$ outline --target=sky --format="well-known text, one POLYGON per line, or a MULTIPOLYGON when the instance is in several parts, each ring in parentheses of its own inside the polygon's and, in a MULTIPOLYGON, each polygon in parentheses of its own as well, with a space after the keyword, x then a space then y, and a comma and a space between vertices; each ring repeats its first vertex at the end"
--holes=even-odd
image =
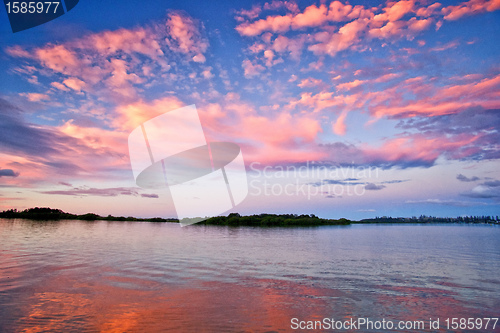
POLYGON ((24 31, 12 33, 4 6, 0 11, 0 210, 39 207, 58 208, 71 213, 145 217, 175 217, 176 212, 168 189, 144 189, 136 186, 129 158, 128 135, 144 122, 166 112, 195 104, 208 142, 233 142, 240 146, 247 171, 249 196, 232 211, 243 214, 276 213, 313 214, 323 217, 360 219, 378 216, 422 216, 500 215, 500 0, 434 1, 261 1, 83 1, 58 19, 24 31))

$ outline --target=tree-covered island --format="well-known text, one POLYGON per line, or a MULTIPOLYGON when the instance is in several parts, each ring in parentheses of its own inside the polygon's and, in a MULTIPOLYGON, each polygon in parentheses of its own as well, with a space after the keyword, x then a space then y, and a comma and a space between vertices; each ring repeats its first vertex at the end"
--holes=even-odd
MULTIPOLYGON (((280 214, 263 214, 244 216, 237 213, 232 213, 227 216, 218 216, 209 218, 193 225, 245 226, 274 227, 291 227, 295 226, 299 227, 314 226, 339 225, 346 225, 364 223, 392 223, 396 224, 409 223, 475 223, 500 224, 499 216, 464 216, 453 218, 444 218, 421 215, 420 217, 402 218, 404 217, 379 217, 354 221, 343 218, 337 219, 327 219, 318 217, 314 215, 280 214)), ((118 216, 101 216, 93 213, 89 213, 80 215, 68 213, 61 210, 44 207, 36 207, 19 211, 15 209, 7 210, 0 212, 0 218, 11 219, 52 220, 79 220, 94 221, 98 220, 113 221, 134 221, 157 222, 180 222, 175 218, 162 218, 158 217, 150 218, 142 218, 118 216)))

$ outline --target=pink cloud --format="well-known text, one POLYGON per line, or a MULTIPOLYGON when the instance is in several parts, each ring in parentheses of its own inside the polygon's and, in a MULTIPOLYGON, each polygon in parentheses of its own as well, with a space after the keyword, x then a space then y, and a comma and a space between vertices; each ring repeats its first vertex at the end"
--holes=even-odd
POLYGON ((288 38, 284 36, 280 35, 272 42, 272 49, 279 53, 289 52, 292 59, 299 60, 301 55, 303 46, 305 42, 306 38, 305 36, 301 35, 295 38, 288 38))
POLYGON ((105 81, 107 85, 113 92, 117 93, 122 96, 127 96, 130 98, 136 98, 136 92, 133 86, 135 84, 139 84, 145 82, 137 74, 133 73, 129 73, 130 69, 129 64, 125 60, 117 59, 111 59, 110 62, 111 76, 105 81))
POLYGON ((262 8, 261 7, 257 5, 253 5, 251 9, 250 10, 246 10, 242 9, 242 10, 236 12, 236 13, 238 16, 236 17, 238 21, 243 21, 245 17, 251 20, 252 20, 258 17, 262 10, 262 8))
MULTIPOLYGON (((350 111, 367 110, 373 118, 366 124, 370 124, 378 119, 386 117, 400 119, 421 116, 437 116, 457 113, 474 106, 480 106, 487 109, 493 109, 500 108, 498 93, 500 86, 500 76, 486 78, 482 76, 472 75, 465 78, 461 84, 457 84, 456 78, 449 78, 450 84, 443 86, 437 86, 435 82, 426 77, 417 77, 399 81, 403 73, 387 73, 373 79, 360 80, 359 79, 337 85, 337 91, 333 92, 326 89, 316 94, 309 92, 301 93, 299 97, 290 99, 283 109, 290 110, 295 110, 305 113, 318 114, 318 117, 327 117, 331 119, 332 115, 337 115, 332 122, 332 132, 338 135, 344 135, 348 129, 345 123, 346 116, 350 111), (379 91, 374 89, 376 84, 395 81, 390 86, 379 91), (366 90, 356 92, 353 88, 359 87, 365 84, 366 90)), ((309 81, 305 79, 298 85, 303 86, 309 85, 309 81)))
POLYGON ((77 47, 84 49, 91 48, 103 55, 111 55, 117 52, 122 51, 126 53, 137 53, 146 55, 152 58, 157 58, 163 54, 161 47, 154 32, 151 29, 139 27, 134 29, 120 29, 113 31, 106 31, 90 35, 77 43, 77 47))
MULTIPOLYGON (((108 130, 96 127, 85 127, 76 125, 73 120, 69 120, 59 127, 58 126, 59 131, 73 138, 78 139, 80 143, 97 152, 104 154, 108 153, 115 154, 119 154, 124 157, 128 152, 126 137, 127 139, 128 134, 127 132, 112 130, 108 130)), ((125 162, 118 160, 117 163, 121 165, 125 162)), ((114 159, 110 159, 111 162, 114 159)))
POLYGON ((205 58, 197 55, 203 54, 208 47, 208 42, 202 38, 194 20, 192 18, 175 13, 169 13, 166 25, 170 36, 170 46, 182 53, 191 54, 194 56, 198 56, 198 62, 205 58))
POLYGON ((343 111, 339 116, 335 122, 334 121, 333 126, 332 128, 334 133, 338 135, 344 135, 346 134, 346 130, 345 119, 347 115, 347 111, 343 111))
MULTIPOLYGON (((402 38, 413 40, 417 34, 428 29, 435 24, 437 29, 441 26, 443 14, 438 10, 441 5, 437 3, 425 6, 412 0, 402 0, 388 3, 384 8, 367 8, 359 5, 355 6, 334 1, 329 4, 311 5, 305 8, 302 12, 288 13, 284 15, 271 15, 255 21, 242 21, 236 28, 240 35, 250 37, 262 35, 262 41, 278 53, 290 51, 293 57, 298 60, 302 52, 303 47, 317 55, 327 55, 334 56, 338 53, 348 49, 362 51, 368 48, 368 42, 374 39, 391 40, 402 38), (290 30, 304 30, 309 28, 316 28, 320 31, 315 31, 305 34, 295 35, 291 37, 285 36, 290 30), (298 41, 293 47, 291 51, 291 41, 298 41), (344 22, 339 25, 332 25, 331 22, 344 22), (279 34, 273 41, 272 34, 279 34)), ((253 48, 253 52, 257 54, 260 50, 253 48)), ((493 4, 484 8, 496 8, 493 4)), ((260 49, 267 49, 264 45, 260 44, 260 49)))
POLYGON ((248 22, 243 23, 237 26, 236 29, 241 35, 246 36, 255 36, 259 35, 265 31, 280 32, 284 32, 289 31, 292 19, 292 15, 289 14, 284 16, 270 16, 265 19, 262 19, 252 23, 248 22))
POLYGON ((321 80, 313 78, 306 78, 308 79, 304 79, 298 84, 297 85, 298 87, 303 88, 318 87, 324 85, 324 82, 321 80))
POLYGON ((22 93, 19 95, 26 97, 29 101, 34 102, 46 101, 50 100, 50 98, 47 94, 37 93, 22 93))
POLYGON ((393 22, 398 20, 408 13, 411 12, 415 5, 413 0, 407 1, 403 0, 394 3, 391 5, 384 8, 384 13, 376 15, 374 18, 375 21, 386 21, 393 22))
POLYGON ((271 50, 265 50, 264 53, 264 57, 266 60, 266 65, 267 67, 271 67, 273 64, 274 52, 271 50))
POLYGON ((8 161, 8 163, 4 163, 1 167, 14 169, 19 176, 17 177, 2 177, 2 183, 11 185, 15 186, 30 187, 34 186, 34 182, 43 181, 48 173, 44 172, 47 168, 43 163, 37 162, 32 161, 29 157, 19 156, 4 153, 0 153, 0 160, 4 161, 8 161))
POLYGON ((85 86, 86 85, 85 82, 79 79, 75 78, 69 78, 64 80, 63 79, 63 84, 68 87, 78 92, 82 90, 85 86))
POLYGON ((425 30, 429 28, 434 21, 434 20, 430 18, 426 19, 419 20, 414 17, 408 21, 408 28, 410 31, 417 32, 425 30))
POLYGON ((471 0, 455 6, 448 6, 443 8, 442 11, 445 20, 456 20, 464 16, 469 15, 480 13, 487 11, 491 12, 500 9, 500 0, 471 0))
POLYGON ((30 50, 24 49, 18 46, 7 49, 9 56, 27 58, 43 68, 31 66, 33 74, 44 75, 50 74, 47 69, 53 73, 59 84, 50 84, 63 93, 62 84, 71 89, 78 92, 84 91, 107 101, 128 103, 134 99, 140 89, 139 85, 147 83, 153 83, 155 78, 169 71, 171 66, 169 62, 175 63, 179 61, 191 61, 202 63, 206 61, 204 54, 208 47, 208 42, 202 35, 199 29, 199 24, 193 19, 175 12, 169 12, 165 25, 155 24, 150 26, 95 33, 57 45, 50 44, 30 50), (140 55, 145 57, 136 57, 140 55))
POLYGON ((13 46, 11 47, 7 47, 5 51, 6 51, 6 53, 13 57, 28 58, 32 58, 33 56, 31 53, 23 49, 22 47, 18 46, 13 46))
POLYGON ((401 73, 389 73, 381 76, 374 80, 372 81, 376 83, 386 82, 397 78, 401 76, 403 74, 401 73))
POLYGON ((323 91, 314 95, 309 92, 300 94, 300 99, 291 100, 288 107, 292 109, 298 106, 305 107, 313 109, 313 112, 318 112, 326 108, 339 105, 341 103, 335 100, 332 92, 323 91))
POLYGON ((364 80, 355 80, 353 81, 344 83, 336 85, 337 90, 349 90, 353 88, 357 87, 367 82, 364 80))
POLYGON ((292 14, 269 16, 267 18, 258 20, 254 22, 243 22, 235 28, 241 35, 250 37, 259 35, 266 31, 270 31, 274 33, 285 33, 291 29, 295 30, 321 26, 329 21, 335 22, 348 21, 359 18, 366 18, 372 16, 371 11, 361 6, 355 6, 354 8, 348 4, 345 5, 338 1, 334 1, 327 7, 324 3, 319 6, 311 5, 305 8, 303 12, 292 14))
POLYGON ((264 10, 277 10, 285 8, 288 12, 295 13, 299 12, 298 6, 294 1, 290 1, 272 0, 272 2, 266 2, 263 7, 264 10))
POLYGON ((378 93, 372 93, 375 95, 387 96, 392 95, 392 97, 378 102, 371 102, 370 112, 377 118, 384 117, 410 117, 418 115, 423 115, 434 116, 455 113, 472 106, 482 106, 485 108, 499 108, 498 91, 500 87, 500 75, 490 78, 485 78, 479 81, 463 84, 453 84, 439 88, 434 87, 432 84, 426 84, 422 78, 416 78, 407 80, 399 86, 399 93, 394 90, 388 90, 378 93), (421 95, 417 100, 405 100, 400 96, 406 93, 410 93, 421 95))
POLYGON ((76 52, 68 48, 63 45, 47 45, 46 47, 37 49, 36 48, 35 53, 36 58, 40 61, 43 66, 49 68, 55 72, 70 75, 80 74, 80 69, 81 63, 78 58, 76 52))
POLYGON ((246 161, 255 161, 272 164, 294 162, 300 162, 305 159, 319 159, 327 156, 317 146, 316 140, 317 136, 322 130, 319 122, 313 115, 301 114, 292 115, 286 110, 276 108, 264 115, 259 113, 254 106, 241 100, 237 94, 227 94, 220 103, 205 105, 198 108, 202 123, 207 131, 207 136, 211 141, 228 140, 239 142, 243 148, 246 161))
POLYGON ((288 109, 293 109, 297 107, 301 110, 305 108, 310 110, 314 113, 318 113, 326 109, 332 109, 336 111, 347 110, 362 107, 365 101, 362 93, 357 93, 346 95, 334 95, 336 94, 325 90, 313 95, 313 94, 309 92, 300 94, 300 99, 292 99, 286 107, 288 109))
POLYGON ((252 53, 256 53, 256 54, 261 52, 265 50, 266 50, 266 45, 262 43, 255 43, 248 48, 252 53))
POLYGON ((346 24, 339 29, 338 33, 333 33, 326 38, 325 34, 321 33, 315 35, 315 39, 320 42, 320 43, 309 46, 308 49, 316 54, 326 54, 333 56, 339 52, 345 50, 359 42, 361 35, 366 28, 368 23, 368 19, 359 19, 346 24))
POLYGON ((52 86, 56 88, 57 89, 68 92, 69 91, 71 90, 66 86, 65 85, 58 82, 52 82, 51 85, 52 86))
POLYGON ((438 52, 443 51, 450 49, 456 48, 459 44, 458 41, 452 41, 443 45, 437 46, 430 49, 432 51, 438 52))
POLYGON ((213 67, 207 67, 206 69, 202 71, 201 75, 206 79, 210 79, 214 77, 214 74, 211 72, 212 68, 213 67))
POLYGON ((425 17, 429 17, 437 13, 438 8, 439 8, 443 5, 437 2, 433 4, 432 4, 427 7, 422 7, 417 10, 416 15, 419 16, 425 17))
POLYGON ((313 5, 306 7, 303 13, 300 13, 293 17, 291 24, 291 26, 294 30, 304 28, 319 26, 323 24, 328 20, 327 12, 327 8, 323 3, 318 7, 313 5))
POLYGON ((244 74, 246 78, 250 78, 259 75, 265 69, 262 65, 254 63, 251 61, 247 59, 246 59, 242 61, 242 66, 244 70, 244 74))
POLYGON ((416 134, 414 135, 391 139, 384 142, 382 146, 376 148, 365 145, 362 150, 367 162, 384 161, 400 162, 409 161, 424 161, 431 164, 439 157, 443 155, 453 159, 458 159, 466 157, 470 152, 463 148, 472 144, 480 137, 473 135, 460 135, 450 138, 444 136, 440 137, 428 137, 423 134, 416 134))
POLYGON ((113 121, 113 127, 125 131, 131 131, 146 121, 159 115, 164 113, 184 106, 184 103, 176 97, 167 97, 159 99, 150 102, 141 101, 119 106, 115 109, 116 116, 113 121))
POLYGON ((30 155, 29 149, 18 149, 13 155, 6 152, 0 153, 0 160, 9 161, 7 165, 19 173, 20 177, 12 178, 11 184, 22 187, 32 187, 39 183, 47 184, 53 181, 59 182, 76 176, 81 180, 89 179, 98 180, 110 180, 110 169, 114 172, 118 169, 125 170, 129 169, 126 138, 128 134, 120 131, 102 129, 95 127, 82 127, 75 125, 71 120, 59 127, 39 126, 30 126, 30 131, 23 131, 24 138, 18 138, 18 142, 24 141, 39 152, 30 155))
POLYGON ((406 22, 402 21, 388 21, 383 27, 379 28, 374 28, 370 29, 369 34, 372 37, 383 39, 385 38, 385 39, 393 37, 398 37, 402 35, 404 30, 404 27, 406 27, 406 22))
POLYGON ((338 22, 345 21, 348 17, 352 10, 352 6, 347 4, 344 4, 339 1, 332 1, 329 6, 328 17, 331 21, 338 22))

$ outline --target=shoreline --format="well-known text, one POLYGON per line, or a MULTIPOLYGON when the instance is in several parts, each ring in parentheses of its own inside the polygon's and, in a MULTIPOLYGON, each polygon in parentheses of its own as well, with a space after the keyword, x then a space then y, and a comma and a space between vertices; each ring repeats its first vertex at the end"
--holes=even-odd
MULTIPOLYGON (((234 226, 235 227, 243 226, 248 227, 306 227, 342 225, 344 226, 356 224, 467 224, 479 224, 500 225, 500 221, 498 217, 488 216, 465 216, 454 218, 444 218, 421 215, 420 217, 414 217, 410 218, 400 217, 395 218, 385 216, 359 220, 359 221, 344 218, 336 219, 327 219, 318 217, 313 214, 308 215, 288 214, 263 214, 243 216, 237 213, 232 213, 227 216, 218 216, 209 218, 194 224, 199 225, 234 226)), ((50 221, 69 220, 92 221, 139 222, 172 223, 179 223, 179 220, 175 218, 162 218, 158 217, 150 218, 142 218, 118 216, 120 217, 109 215, 105 217, 93 213, 89 213, 80 215, 67 213, 59 209, 43 208, 36 207, 21 211, 11 210, 0 212, 0 218, 11 219, 23 219, 37 221, 50 221)))

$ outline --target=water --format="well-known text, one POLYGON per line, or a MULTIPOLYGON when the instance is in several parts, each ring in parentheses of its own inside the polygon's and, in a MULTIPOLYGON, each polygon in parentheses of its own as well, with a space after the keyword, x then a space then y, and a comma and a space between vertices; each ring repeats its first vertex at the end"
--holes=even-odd
MULTIPOLYGON (((254 332, 291 332, 291 319, 307 320, 366 318, 375 321, 425 321, 424 331, 431 332, 429 320, 440 318, 440 329, 447 332, 445 318, 500 317, 500 227, 484 225, 362 225, 307 228, 232 228, 196 225, 183 228, 173 223, 109 222, 101 221, 92 222, 76 221, 42 222, 18 220, 0 220, 0 332, 254 332)), ((393 329, 397 331, 416 332, 412 330, 393 329)), ((500 331, 499 322, 495 331, 500 331)))

